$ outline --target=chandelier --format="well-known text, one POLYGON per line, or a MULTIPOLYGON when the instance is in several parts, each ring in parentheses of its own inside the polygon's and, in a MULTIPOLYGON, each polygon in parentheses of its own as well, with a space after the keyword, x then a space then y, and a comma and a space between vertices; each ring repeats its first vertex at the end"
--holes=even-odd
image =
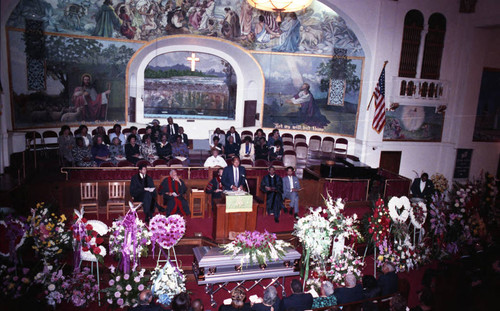
POLYGON ((247 0, 249 4, 259 10, 266 11, 281 13, 289 12, 293 12, 305 9, 307 7, 311 4, 313 0, 247 0))

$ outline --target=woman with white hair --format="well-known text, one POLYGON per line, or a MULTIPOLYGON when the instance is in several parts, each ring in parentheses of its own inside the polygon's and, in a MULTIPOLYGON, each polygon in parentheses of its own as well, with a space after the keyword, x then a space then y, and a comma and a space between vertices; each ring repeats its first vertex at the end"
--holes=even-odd
POLYGON ((313 303, 312 308, 313 309, 337 305, 337 299, 334 294, 334 288, 333 284, 329 281, 323 281, 321 285, 321 290, 320 297, 317 297, 313 299, 313 303))
POLYGON ((345 277, 345 287, 335 289, 335 295, 337 299, 337 304, 343 304, 356 301, 359 301, 363 299, 363 289, 361 284, 357 284, 356 277, 352 273, 348 273, 345 277))
POLYGON ((252 305, 251 309, 255 311, 279 311, 279 308, 280 300, 277 294, 277 290, 276 290, 275 286, 269 286, 269 287, 265 289, 264 294, 262 300, 262 302, 256 303, 252 305))

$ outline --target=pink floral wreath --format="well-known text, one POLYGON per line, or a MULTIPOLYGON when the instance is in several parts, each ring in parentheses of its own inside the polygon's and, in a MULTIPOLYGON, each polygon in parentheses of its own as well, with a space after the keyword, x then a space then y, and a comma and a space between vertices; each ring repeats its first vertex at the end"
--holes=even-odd
POLYGON ((186 230, 186 224, 185 220, 182 216, 178 215, 172 215, 167 218, 166 216, 158 214, 151 219, 149 227, 151 234, 151 240, 153 244, 158 243, 163 249, 167 249, 171 248, 177 244, 184 235, 186 230))

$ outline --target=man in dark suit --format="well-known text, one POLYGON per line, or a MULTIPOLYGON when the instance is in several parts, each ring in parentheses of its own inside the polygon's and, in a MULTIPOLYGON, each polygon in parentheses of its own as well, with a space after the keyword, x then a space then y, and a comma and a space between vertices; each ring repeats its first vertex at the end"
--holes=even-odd
POLYGON ((412 184, 411 189, 412 194, 414 198, 428 199, 432 198, 430 197, 435 193, 434 186, 432 181, 428 179, 428 175, 427 173, 423 173, 420 178, 416 178, 412 184))
POLYGON ((179 133, 179 136, 181 136, 181 141, 185 144, 187 145, 185 146, 189 146, 189 143, 187 134, 184 133, 184 129, 183 127, 179 127, 178 129, 179 133))
POLYGON ((267 194, 266 199, 266 207, 268 215, 274 215, 274 219, 276 223, 279 223, 279 219, 280 211, 284 208, 283 203, 283 199, 282 195, 283 191, 283 182, 281 177, 275 174, 275 168, 271 165, 268 170, 269 174, 264 176, 261 182, 261 190, 267 194))
POLYGON ((381 295, 385 295, 392 294, 398 291, 398 277, 395 271, 395 267, 391 263, 387 262, 383 264, 382 269, 382 273, 384 273, 379 276, 377 283, 381 291, 381 295))
POLYGON ((337 299, 337 304, 343 304, 358 301, 364 299, 363 292, 363 288, 361 284, 357 284, 356 277, 352 273, 348 273, 345 277, 345 287, 340 287, 335 289, 334 294, 337 299))
POLYGON ((285 311, 292 308, 296 311, 310 310, 312 308, 313 298, 311 294, 303 292, 302 285, 300 281, 294 278, 291 283, 292 295, 283 298, 280 305, 280 311, 285 311))
POLYGON ((145 215, 145 220, 147 224, 152 217, 154 212, 155 206, 156 189, 152 178, 147 175, 147 166, 143 164, 138 166, 139 171, 138 174, 134 175, 131 180, 130 187, 130 193, 133 198, 135 202, 141 202, 143 203, 142 207, 145 215))
POLYGON ((243 190, 245 184, 246 172, 245 167, 240 166, 240 158, 236 156, 232 160, 232 165, 225 168, 224 169, 222 177, 222 184, 225 190, 231 190, 235 191, 239 189, 239 190, 243 190))
POLYGON ((139 305, 131 309, 131 311, 158 311, 163 310, 160 306, 152 304, 151 304, 153 296, 152 292, 149 290, 144 290, 140 293, 139 298, 139 305))
POLYGON ((175 142, 176 138, 179 133, 179 128, 178 124, 174 123, 173 122, 173 118, 171 117, 170 116, 167 120, 168 124, 167 125, 167 133, 169 138, 169 142, 171 143, 175 142))

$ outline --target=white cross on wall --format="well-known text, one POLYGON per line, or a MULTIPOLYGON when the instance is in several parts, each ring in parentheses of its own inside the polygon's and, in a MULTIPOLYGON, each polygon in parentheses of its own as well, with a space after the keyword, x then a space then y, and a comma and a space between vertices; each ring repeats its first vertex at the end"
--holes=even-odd
POLYGON ((200 60, 200 59, 196 57, 195 53, 193 52, 191 55, 191 57, 187 57, 187 60, 191 62, 191 71, 195 71, 195 66, 197 61, 198 63, 200 60))

